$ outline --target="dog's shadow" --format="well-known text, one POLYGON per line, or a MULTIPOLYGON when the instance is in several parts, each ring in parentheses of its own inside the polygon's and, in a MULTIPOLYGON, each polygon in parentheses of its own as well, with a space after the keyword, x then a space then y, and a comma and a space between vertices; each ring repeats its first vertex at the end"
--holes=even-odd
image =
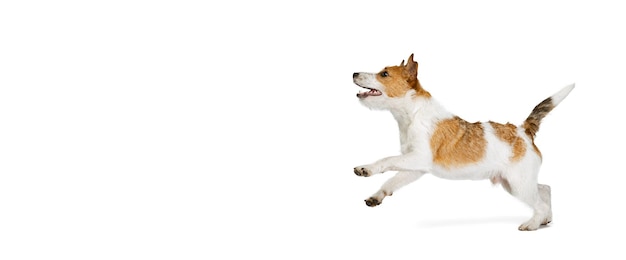
MULTIPOLYGON (((528 219, 522 216, 497 216, 495 217, 484 217, 444 219, 440 219, 422 220, 417 223, 421 227, 430 228, 434 228, 468 226, 480 225, 499 224, 510 224, 514 226, 522 223, 528 219)), ((548 225, 542 225, 539 230, 550 226, 548 225)))

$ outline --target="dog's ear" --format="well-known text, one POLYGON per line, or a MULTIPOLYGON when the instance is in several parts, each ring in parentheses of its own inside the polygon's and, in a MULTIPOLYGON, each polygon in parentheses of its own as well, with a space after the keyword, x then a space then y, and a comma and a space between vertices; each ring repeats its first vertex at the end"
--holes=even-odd
POLYGON ((399 65, 400 67, 404 66, 404 62, 406 61, 402 60, 401 64, 399 65))
POLYGON ((417 77, 418 63, 413 60, 414 54, 411 54, 409 58, 408 59, 407 66, 406 64, 405 70, 410 76, 417 77))

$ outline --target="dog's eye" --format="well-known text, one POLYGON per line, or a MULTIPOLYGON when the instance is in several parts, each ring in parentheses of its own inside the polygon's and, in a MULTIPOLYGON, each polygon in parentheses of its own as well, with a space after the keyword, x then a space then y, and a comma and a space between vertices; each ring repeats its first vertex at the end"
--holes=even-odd
POLYGON ((385 77, 389 76, 388 72, 386 71, 382 71, 384 72, 381 72, 380 76, 381 74, 381 77, 385 77))

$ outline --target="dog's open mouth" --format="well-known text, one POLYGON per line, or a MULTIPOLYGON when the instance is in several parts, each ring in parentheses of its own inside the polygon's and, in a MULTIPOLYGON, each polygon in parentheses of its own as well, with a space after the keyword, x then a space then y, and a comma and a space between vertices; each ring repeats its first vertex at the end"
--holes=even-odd
POLYGON ((378 96, 382 95, 382 92, 378 90, 370 88, 364 87, 361 86, 361 87, 369 90, 370 91, 361 92, 357 93, 357 97, 360 98, 365 98, 369 96, 378 96))

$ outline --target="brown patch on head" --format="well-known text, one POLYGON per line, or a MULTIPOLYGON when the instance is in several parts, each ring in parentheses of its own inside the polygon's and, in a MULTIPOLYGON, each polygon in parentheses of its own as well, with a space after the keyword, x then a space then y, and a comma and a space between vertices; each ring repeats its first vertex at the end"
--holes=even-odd
POLYGON ((413 89, 416 91, 416 96, 431 97, 430 93, 424 90, 421 86, 417 77, 418 63, 413 60, 413 54, 411 54, 406 65, 404 65, 404 61, 398 66, 387 67, 378 73, 376 77, 381 84, 385 86, 384 92, 390 97, 402 97, 409 91, 413 89))
POLYGON ((377 74, 377 79, 381 84, 385 86, 384 92, 390 97, 401 97, 405 95, 408 91, 412 89, 407 81, 407 77, 405 72, 404 67, 396 66, 391 67, 387 67, 377 74))
POLYGON ((514 161, 520 160, 526 152, 526 147, 525 143, 523 139, 517 135, 517 128, 515 125, 508 123, 505 125, 489 121, 490 124, 494 130, 497 137, 501 140, 509 144, 512 148, 512 153, 511 160, 514 161))
POLYGON ((429 143, 433 154, 433 161, 445 167, 454 167, 476 162, 483 158, 486 150, 486 141, 484 137, 484 130, 480 122, 470 123, 458 117, 443 120, 438 123, 429 143))

